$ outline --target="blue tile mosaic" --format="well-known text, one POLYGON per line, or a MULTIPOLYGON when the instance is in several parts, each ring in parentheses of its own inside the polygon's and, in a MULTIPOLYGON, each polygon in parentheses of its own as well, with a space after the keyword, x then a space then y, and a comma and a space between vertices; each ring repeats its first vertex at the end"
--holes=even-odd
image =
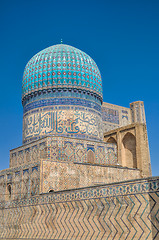
MULTIPOLYGON (((23 112, 25 113, 30 110, 41 107, 47 106, 64 105, 75 105, 82 106, 94 109, 98 111, 101 111, 101 106, 96 103, 94 103, 91 101, 86 100, 82 99, 74 98, 54 98, 50 99, 41 99, 43 100, 33 102, 28 104, 24 107, 23 112)), ((69 106, 68 109, 70 108, 69 106)))
POLYGON ((29 95, 38 92, 42 90, 46 90, 54 88, 67 88, 84 89, 93 92, 102 97, 102 82, 100 73, 98 68, 94 60, 85 53, 80 50, 68 45, 61 44, 55 45, 45 49, 33 56, 26 66, 24 72, 22 86, 22 100, 29 95))
POLYGON ((108 122, 119 124, 119 111, 117 110, 112 109, 104 107, 102 107, 102 120, 108 122))

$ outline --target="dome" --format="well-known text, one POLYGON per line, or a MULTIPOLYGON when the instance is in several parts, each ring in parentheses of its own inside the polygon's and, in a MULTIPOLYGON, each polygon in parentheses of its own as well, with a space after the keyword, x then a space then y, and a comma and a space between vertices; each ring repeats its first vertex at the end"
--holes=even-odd
POLYGON ((72 91, 84 91, 85 94, 92 94, 102 102, 102 82, 100 73, 98 68, 96 64, 92 58, 85 53, 78 49, 68 45, 58 44, 47 48, 41 51, 31 58, 31 59, 27 64, 24 71, 22 86, 22 102, 27 99, 39 93, 44 92, 56 91, 57 89, 61 91, 65 91, 68 89, 72 91))
POLYGON ((33 56, 26 66, 24 72, 22 87, 23 121, 23 143, 27 143, 49 135, 92 140, 101 140, 103 137, 101 108, 102 100, 102 82, 100 73, 95 61, 85 53, 71 46, 60 44, 45 49, 33 56))

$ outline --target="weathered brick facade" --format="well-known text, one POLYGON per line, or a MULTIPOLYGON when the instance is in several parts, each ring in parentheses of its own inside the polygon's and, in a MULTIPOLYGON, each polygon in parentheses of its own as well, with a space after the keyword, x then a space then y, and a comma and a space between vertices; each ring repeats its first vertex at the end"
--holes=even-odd
POLYGON ((155 239, 157 240, 159 236, 159 217, 158 213, 159 207, 159 178, 151 178, 139 180, 116 183, 109 185, 100 186, 61 192, 38 195, 30 198, 1 203, 0 208, 0 233, 1 239, 75 239, 124 239, 155 239))

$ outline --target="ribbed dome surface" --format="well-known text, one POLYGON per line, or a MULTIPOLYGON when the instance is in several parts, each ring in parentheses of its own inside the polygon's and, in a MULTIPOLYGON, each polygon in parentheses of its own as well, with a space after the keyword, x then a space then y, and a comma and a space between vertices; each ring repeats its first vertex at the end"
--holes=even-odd
POLYGON ((41 90, 45 90, 58 89, 69 88, 80 89, 95 93, 102 98, 102 85, 101 76, 98 68, 94 60, 85 53, 71 46, 61 44, 52 46, 41 51, 31 58, 31 59, 26 66, 24 72, 22 86, 22 100, 40 91, 41 90))

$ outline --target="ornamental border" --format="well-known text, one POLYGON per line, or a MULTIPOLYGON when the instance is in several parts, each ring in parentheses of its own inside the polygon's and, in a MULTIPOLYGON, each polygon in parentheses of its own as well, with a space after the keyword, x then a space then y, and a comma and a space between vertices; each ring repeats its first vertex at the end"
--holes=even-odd
POLYGON ((70 85, 62 87, 62 83, 61 85, 54 86, 42 87, 34 90, 27 93, 23 93, 22 96, 22 103, 24 107, 24 105, 26 100, 27 100, 38 95, 49 93, 52 91, 52 92, 56 92, 56 91, 60 92, 63 91, 76 92, 76 91, 80 93, 84 93, 89 96, 91 96, 90 95, 96 99, 98 99, 101 103, 102 105, 103 99, 103 93, 99 94, 99 93, 88 88, 83 87, 85 86, 79 87, 75 87, 70 85))
POLYGON ((109 184, 90 187, 83 188, 79 189, 75 189, 67 190, 51 193, 37 195, 33 197, 28 198, 19 200, 15 200, 8 202, 2 202, 0 203, 0 207, 1 209, 6 208, 13 208, 26 206, 33 205, 39 205, 48 203, 48 204, 61 202, 76 201, 86 200, 100 198, 105 198, 121 196, 126 196, 135 194, 139 194, 155 192, 159 192, 159 177, 152 177, 154 178, 149 178, 133 180, 124 182, 113 183, 109 184))
POLYGON ((101 112, 101 106, 98 104, 89 100, 77 98, 69 97, 55 97, 57 98, 52 98, 40 99, 33 102, 29 103, 25 106, 24 107, 23 113, 25 114, 25 113, 34 109, 35 109, 48 106, 48 107, 60 105, 61 106, 66 105, 81 106, 90 108, 97 111, 101 112))

